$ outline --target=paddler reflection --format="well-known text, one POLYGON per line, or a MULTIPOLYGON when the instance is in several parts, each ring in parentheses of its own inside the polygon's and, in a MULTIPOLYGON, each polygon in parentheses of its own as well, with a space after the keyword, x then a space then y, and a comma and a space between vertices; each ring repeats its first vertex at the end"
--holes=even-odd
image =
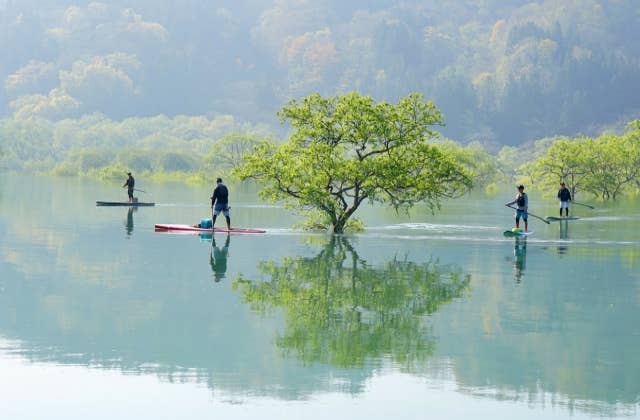
POLYGON ((514 257, 513 261, 514 271, 514 278, 517 283, 520 283, 526 266, 526 243, 527 239, 525 235, 525 237, 516 237, 514 244, 514 257))
POLYGON ((133 213, 135 211, 137 211, 137 208, 129 205, 127 213, 127 217, 125 226, 126 234, 127 236, 131 236, 132 233, 134 228, 133 213))
POLYGON ((566 254, 568 249, 566 242, 569 238, 569 234, 568 230, 569 224, 567 220, 561 220, 559 223, 559 236, 560 242, 558 243, 557 250, 558 254, 566 254))
POLYGON ((214 278, 214 282, 220 282, 226 276, 227 264, 227 260, 230 241, 230 235, 227 233, 223 248, 218 247, 216 243, 215 237, 216 236, 212 235, 212 245, 210 257, 210 263, 214 278))

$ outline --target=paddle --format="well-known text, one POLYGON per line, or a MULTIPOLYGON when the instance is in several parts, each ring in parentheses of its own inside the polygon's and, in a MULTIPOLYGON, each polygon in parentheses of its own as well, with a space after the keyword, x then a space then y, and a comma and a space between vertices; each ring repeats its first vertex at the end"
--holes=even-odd
MULTIPOLYGON (((550 224, 551 223, 547 220, 539 216, 533 214, 529 212, 525 212, 525 213, 542 221, 546 223, 546 224, 550 224)), ((505 206, 506 206, 512 209, 516 210, 518 209, 510 205, 505 204, 505 206)))
POLYGON ((595 210, 595 207, 590 205, 585 204, 573 201, 571 202, 574 204, 580 205, 586 207, 587 207, 593 210, 594 208, 595 210))
POLYGON ((143 190, 137 189, 133 189, 136 191, 141 192, 147 194, 147 192, 143 190))

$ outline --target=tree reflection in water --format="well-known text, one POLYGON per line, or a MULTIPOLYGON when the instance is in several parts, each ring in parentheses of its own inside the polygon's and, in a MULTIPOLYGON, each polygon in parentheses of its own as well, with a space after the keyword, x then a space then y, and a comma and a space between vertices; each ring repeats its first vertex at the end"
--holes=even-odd
POLYGON ((233 286, 254 309, 264 313, 274 308, 283 308, 287 324, 283 334, 277 338, 277 344, 287 354, 292 351, 304 363, 319 362, 328 363, 343 367, 360 366, 371 359, 388 358, 408 368, 426 359, 433 353, 435 341, 425 316, 434 313, 444 304, 463 295, 469 286, 470 276, 435 261, 418 263, 395 257, 387 262, 375 266, 362 259, 349 241, 345 237, 334 236, 315 257, 285 258, 281 264, 261 262, 258 269, 271 280, 257 282, 241 277, 236 279, 233 286))

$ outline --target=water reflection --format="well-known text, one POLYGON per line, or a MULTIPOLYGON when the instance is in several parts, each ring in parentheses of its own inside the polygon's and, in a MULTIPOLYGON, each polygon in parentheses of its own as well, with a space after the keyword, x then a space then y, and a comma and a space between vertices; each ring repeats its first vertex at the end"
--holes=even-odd
POLYGON ((215 235, 212 235, 211 238, 212 244, 210 256, 210 264, 214 279, 215 282, 220 282, 226 276, 227 266, 227 260, 229 248, 230 240, 230 236, 231 235, 227 234, 222 248, 218 247, 215 239, 215 235))
POLYGON ((133 206, 129 206, 127 212, 127 216, 125 226, 126 234, 128 237, 132 234, 134 227, 134 222, 133 215, 134 211, 137 211, 137 208, 133 206))
POLYGON ((526 267, 527 237, 516 237, 514 244, 514 250, 513 252, 514 256, 513 260, 514 272, 514 279, 516 283, 520 283, 526 267))
POLYGON ((568 249, 567 243, 563 241, 569 240, 569 224, 567 220, 559 220, 559 239, 562 241, 557 245, 557 250, 558 254, 562 255, 567 253, 568 249))
POLYGON ((234 286, 254 309, 263 312, 276 307, 284 310, 286 327, 275 342, 287 354, 291 353, 304 362, 322 362, 344 367, 361 366, 368 360, 385 357, 407 368, 427 359, 434 350, 435 340, 424 317, 435 312, 444 304, 463 295, 469 285, 470 277, 451 267, 442 265, 435 261, 419 263, 396 258, 373 265, 364 260, 345 237, 334 237, 326 243, 318 254, 312 257, 285 258, 280 264, 268 260, 260 263, 260 271, 269 280, 256 282, 240 277, 234 281, 234 286))
MULTIPOLYGON (((518 269, 528 277, 519 287, 513 287, 514 265, 518 266, 517 243, 379 238, 365 234, 360 244, 345 242, 323 243, 311 252, 291 235, 234 236, 234 254, 228 261, 227 278, 242 270, 248 283, 223 281, 211 288, 213 247, 189 235, 159 236, 141 229, 126 242, 110 216, 96 223, 95 216, 85 211, 94 191, 87 187, 86 196, 55 184, 21 179, 17 182, 0 182, 0 194, 18 199, 0 201, 0 346, 10 349, 0 355, 0 362, 13 357, 50 364, 79 365, 156 376, 165 381, 198 382, 221 394, 245 396, 247 402, 260 395, 308 401, 327 391, 357 394, 369 392, 372 383, 390 369, 377 369, 389 359, 409 365, 411 373, 423 376, 438 388, 450 390, 449 401, 457 401, 451 394, 466 390, 490 399, 500 413, 517 404, 535 408, 568 405, 572 412, 638 416, 640 369, 636 349, 640 347, 640 329, 637 319, 640 291, 637 210, 626 210, 624 218, 602 223, 599 231, 581 224, 571 225, 571 252, 559 259, 555 253, 535 252, 518 269), (32 220, 42 220, 42 209, 19 197, 25 188, 53 203, 46 210, 47 223, 36 227, 32 220), (436 262, 423 263, 431 248, 441 261, 454 261, 463 273, 474 272, 472 285, 465 286, 465 277, 436 262), (587 243, 581 238, 628 240, 632 245, 587 243), (237 301, 243 297, 266 316, 258 316, 237 301), (414 262, 389 256, 389 249, 413 256, 414 262), (92 234, 75 234, 78 225, 92 234), (506 263, 495 263, 505 250, 506 263), (453 380, 451 387, 438 379, 453 380)), ((557 241, 558 232, 547 229, 527 244, 530 252, 557 241)), ((159 208, 161 221, 177 219, 171 208, 159 208)), ((112 385, 106 376, 87 385, 107 389, 112 385)), ((144 395, 149 381, 138 381, 132 392, 144 395)), ((261 225, 264 209, 257 209, 249 218, 261 225)), ((217 235, 216 248, 223 251, 225 239, 217 235)), ((564 418, 565 409, 546 411, 564 418)), ((18 376, 26 362, 13 365, 18 376)), ((393 394, 406 391, 394 383, 393 394)), ((277 222, 289 226, 285 216, 277 222)), ((69 180, 55 180, 65 187, 69 180)), ((498 206, 486 202, 487 210, 498 206)))
MULTIPOLYGON (((85 273, 59 265, 41 281, 25 281, 6 266, 0 265, 0 278, 8 279, 0 298, 0 337, 13 341, 7 352, 35 361, 122 370, 136 374, 153 374, 171 382, 194 381, 232 393, 276 395, 288 399, 305 398, 319 390, 335 390, 348 393, 361 393, 377 368, 388 359, 409 367, 421 365, 434 351, 435 339, 426 315, 432 314, 467 290, 470 278, 457 270, 434 261, 420 263, 394 258, 371 265, 361 257, 349 241, 342 238, 329 240, 314 257, 307 258, 292 256, 277 265, 269 261, 260 262, 258 278, 267 273, 271 280, 254 283, 242 278, 233 284, 253 307, 282 307, 287 315, 283 328, 280 317, 258 317, 238 304, 236 291, 222 287, 213 289, 201 274, 211 269, 200 264, 202 270, 186 271, 180 267, 196 267, 201 254, 191 237, 181 236, 165 243, 166 254, 154 254, 157 264, 140 264, 135 274, 128 275, 130 266, 107 265, 99 277, 86 277, 85 273), (274 347, 273 334, 284 329, 284 333, 274 347), (301 362, 327 362, 312 367, 301 362)), ((230 240, 228 236, 211 244, 210 261, 214 275, 225 276, 230 240)), ((141 243, 140 252, 153 248, 141 243)))

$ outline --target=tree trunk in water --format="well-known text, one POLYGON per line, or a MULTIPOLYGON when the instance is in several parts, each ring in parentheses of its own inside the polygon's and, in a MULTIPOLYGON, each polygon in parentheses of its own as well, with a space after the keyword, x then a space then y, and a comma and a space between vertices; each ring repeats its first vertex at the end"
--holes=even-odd
POLYGON ((334 223, 333 228, 333 233, 340 234, 344 233, 344 228, 346 224, 347 219, 345 218, 340 218, 334 223))

